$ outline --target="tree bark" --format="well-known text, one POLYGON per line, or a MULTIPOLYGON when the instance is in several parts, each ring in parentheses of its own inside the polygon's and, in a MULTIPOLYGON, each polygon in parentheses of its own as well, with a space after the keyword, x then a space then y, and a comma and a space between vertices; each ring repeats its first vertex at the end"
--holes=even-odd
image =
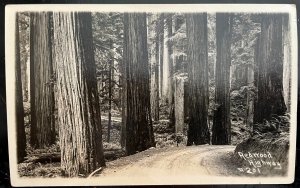
POLYGON ((124 16, 124 63, 126 66, 126 76, 125 74, 126 81, 124 89, 126 93, 127 99, 125 100, 126 104, 127 112, 126 120, 126 135, 125 146, 127 155, 133 154, 137 151, 142 151, 150 147, 155 146, 151 116, 150 105, 150 98, 149 73, 147 45, 147 38, 146 15, 145 13, 126 13, 124 16))
POLYGON ((185 113, 185 106, 186 102, 185 97, 186 94, 185 89, 185 82, 187 81, 187 77, 181 75, 174 77, 175 84, 174 95, 175 101, 174 105, 175 113, 175 133, 179 133, 183 134, 184 125, 185 113))
MULTIPOLYGON (((127 106, 126 108, 127 102, 126 103, 127 97, 127 92, 125 92, 126 90, 126 68, 124 64, 125 63, 122 63, 121 72, 122 78, 121 76, 122 87, 121 92, 121 96, 122 114, 122 118, 121 135, 121 141, 120 141, 122 149, 123 148, 125 148, 126 142, 126 128, 127 106)), ((124 33, 124 45, 125 43, 125 37, 126 37, 124 33)), ((123 51, 125 51, 125 45, 123 48, 123 51)), ((124 30, 126 26, 124 24, 124 30)))
MULTIPOLYGON (((256 76, 257 97, 255 101, 254 118, 254 125, 257 125, 257 123, 261 123, 265 120, 269 120, 273 115, 283 115, 286 111, 286 107, 284 101, 283 94, 283 86, 282 82, 283 78, 283 60, 282 37, 282 15, 269 14, 267 15, 263 15, 261 19, 261 31, 260 38, 258 44, 257 71, 256 76)), ((258 128, 255 126, 254 130, 258 128)))
POLYGON ((154 81, 155 82, 154 85, 155 94, 154 107, 153 111, 154 113, 154 118, 153 116, 154 121, 158 121, 159 119, 159 107, 160 89, 160 81, 159 83, 160 78, 159 74, 160 70, 160 38, 159 31, 160 33, 159 26, 160 22, 159 21, 159 17, 156 23, 155 34, 155 64, 156 62, 154 69, 155 78, 154 81))
MULTIPOLYGON (((130 50, 128 48, 127 50, 128 39, 128 32, 124 32, 123 59, 121 65, 121 75, 122 89, 121 94, 122 100, 121 98, 122 108, 122 118, 121 137, 121 147, 126 149, 127 131, 126 132, 127 122, 127 74, 126 70, 127 65, 124 63, 126 62, 125 60, 126 52, 130 50)), ((128 26, 126 22, 125 21, 129 22, 127 21, 129 20, 125 20, 125 13, 124 16, 124 21, 123 19, 124 25, 124 31, 126 31, 128 30, 128 26)))
POLYGON ((30 21, 29 16, 23 14, 19 14, 19 32, 20 38, 19 36, 20 48, 20 52, 21 72, 22 87, 23 93, 23 101, 25 102, 29 102, 29 87, 29 76, 28 72, 30 71, 30 66, 28 66, 29 58, 29 33, 29 24, 30 26, 29 19, 30 21))
POLYGON ((31 145, 35 148, 43 148, 50 145, 55 143, 55 130, 54 107, 54 98, 53 81, 52 52, 51 33, 50 16, 51 16, 49 12, 42 12, 38 13, 31 13, 30 44, 30 58, 31 70, 30 74, 31 90, 31 135, 31 145))
MULTIPOLYGON (((109 98, 109 109, 108 118, 107 135, 107 142, 110 142, 110 137, 111 121, 111 114, 112 108, 113 92, 113 84, 112 80, 114 79, 114 55, 111 51, 110 55, 110 59, 111 57, 109 64, 109 76, 108 74, 109 80, 108 96, 109 98)), ((113 43, 111 39, 110 45, 110 49, 113 50, 113 43)))
POLYGON ((164 45, 164 13, 161 13, 157 21, 158 21, 158 33, 159 56, 159 93, 160 99, 162 98, 163 88, 163 63, 164 45))
POLYGON ((186 14, 186 23, 187 33, 188 47, 187 51, 188 65, 188 91, 190 100, 188 104, 189 117, 188 134, 188 138, 187 145, 192 145, 193 143, 196 145, 210 143, 210 138, 207 121, 208 111, 208 99, 209 95, 208 90, 208 62, 207 39, 207 13, 193 13, 191 14, 186 14))
POLYGON ((283 20, 283 48, 284 54, 283 73, 283 90, 284 100, 287 108, 287 112, 290 112, 290 104, 291 104, 290 100, 291 94, 290 96, 291 84, 291 43, 290 32, 289 15, 287 14, 288 15, 284 15, 283 20))
MULTIPOLYGON (((169 113, 169 118, 170 122, 169 124, 171 127, 174 126, 175 122, 174 102, 174 62, 172 57, 173 53, 173 46, 171 42, 169 40, 167 43, 168 59, 169 69, 169 73, 168 86, 169 84, 168 90, 169 88, 168 95, 169 113)), ((172 21, 173 23, 172 14, 169 14, 166 20, 167 30, 167 34, 168 38, 171 38, 173 35, 173 26, 172 21)))
POLYGON ((94 54, 92 34, 91 14, 74 12, 68 13, 61 12, 53 14, 54 32, 54 38, 55 60, 57 68, 56 74, 57 86, 58 115, 61 155, 61 167, 64 173, 68 176, 76 176, 79 174, 88 174, 101 166, 105 165, 103 153, 102 136, 102 131, 99 100, 97 87, 96 72, 96 67, 94 59, 94 54))
POLYGON ((231 143, 231 131, 230 108, 230 73, 231 57, 230 53, 231 39, 231 28, 232 26, 231 21, 230 14, 226 13, 216 13, 216 40, 217 52, 215 82, 216 82, 215 95, 216 109, 214 113, 213 123, 212 138, 212 144, 218 145, 229 144, 231 143))
POLYGON ((253 127, 253 122, 254 104, 254 98, 253 94, 252 89, 254 86, 254 66, 255 65, 252 64, 248 65, 246 70, 247 80, 248 91, 247 92, 247 110, 246 125, 251 128, 253 127))
POLYGON ((16 113, 15 112, 16 117, 16 121, 17 135, 16 133, 17 139, 17 159, 18 163, 23 161, 25 156, 26 156, 26 138, 25 134, 24 117, 23 99, 22 90, 21 70, 20 51, 19 29, 19 16, 17 12, 16 14, 16 42, 15 46, 16 54, 15 68, 16 72, 15 71, 16 77, 16 82, 15 84, 16 88, 15 97, 16 101, 15 105, 16 113))

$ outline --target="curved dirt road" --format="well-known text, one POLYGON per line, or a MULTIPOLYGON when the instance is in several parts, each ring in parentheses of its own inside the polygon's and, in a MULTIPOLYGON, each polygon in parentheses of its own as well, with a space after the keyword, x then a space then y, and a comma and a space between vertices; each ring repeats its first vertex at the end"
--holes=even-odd
POLYGON ((226 161, 234 150, 235 146, 222 146, 200 145, 202 146, 179 147, 175 147, 171 149, 162 150, 152 149, 143 152, 114 161, 108 163, 106 168, 101 172, 100 176, 125 176, 134 177, 159 176, 163 177, 165 176, 182 175, 187 176, 191 175, 195 176, 202 175, 200 176, 233 175, 232 169, 229 169, 226 161))

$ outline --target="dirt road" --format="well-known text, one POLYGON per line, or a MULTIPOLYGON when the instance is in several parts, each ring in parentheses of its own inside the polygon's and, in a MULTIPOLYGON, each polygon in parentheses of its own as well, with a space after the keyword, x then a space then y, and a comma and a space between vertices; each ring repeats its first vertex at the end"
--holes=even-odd
POLYGON ((232 169, 229 169, 225 162, 230 158, 230 154, 234 151, 235 146, 221 146, 201 145, 203 146, 177 147, 169 149, 157 149, 153 148, 143 152, 107 163, 107 167, 101 172, 100 176, 124 176, 135 177, 158 176, 165 177, 163 176, 182 175, 186 176, 191 175, 195 176, 198 175, 204 176, 217 175, 232 175, 232 169))

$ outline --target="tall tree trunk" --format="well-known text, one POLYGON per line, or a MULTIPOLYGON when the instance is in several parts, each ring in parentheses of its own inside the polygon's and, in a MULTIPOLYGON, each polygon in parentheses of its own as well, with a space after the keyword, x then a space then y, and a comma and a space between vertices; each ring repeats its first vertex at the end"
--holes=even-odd
POLYGON ((163 71, 164 69, 163 64, 164 44, 164 13, 161 13, 158 19, 158 26, 159 44, 159 91, 160 97, 162 100, 163 86, 163 71))
POLYGON ((212 144, 220 145, 223 144, 230 144, 231 140, 231 131, 230 108, 230 74, 231 56, 230 52, 231 40, 231 27, 232 27, 230 14, 226 13, 216 13, 216 40, 217 52, 215 82, 216 82, 215 95, 216 110, 214 112, 213 124, 212 135, 212 144))
POLYGON ((16 82, 15 84, 16 88, 15 97, 16 101, 15 105, 16 115, 16 123, 17 135, 16 133, 17 139, 17 161, 19 162, 23 161, 25 156, 26 156, 26 150, 25 152, 26 146, 26 138, 25 134, 24 117, 23 99, 22 90, 21 69, 20 54, 20 50, 19 29, 19 16, 17 12, 16 14, 16 42, 15 46, 16 54, 15 68, 16 72, 15 71, 16 77, 16 82))
POLYGON ((26 67, 27 81, 27 87, 26 85, 27 89, 27 102, 29 102, 30 104, 31 100, 30 102, 31 98, 31 93, 30 84, 31 84, 30 77, 31 79, 30 71, 31 73, 30 66, 30 60, 31 59, 27 60, 26 64, 27 68, 26 67))
MULTIPOLYGON (((283 78, 283 60, 282 37, 282 16, 274 14, 263 15, 261 22, 261 33, 258 45, 257 71, 256 86, 258 91, 256 101, 255 99, 254 120, 254 125, 257 123, 261 123, 265 120, 269 120, 273 115, 283 115, 286 111, 286 107, 284 101, 283 94, 283 86, 282 82, 283 78)), ((255 129, 258 127, 254 127, 254 131, 255 129)))
POLYGON ((96 67, 94 59, 94 54, 92 34, 91 13, 80 13, 76 12, 66 13, 61 12, 53 14, 54 32, 54 38, 55 60, 57 64, 57 70, 56 74, 57 86, 58 115, 61 155, 61 167, 64 173, 68 176, 75 176, 79 174, 87 174, 99 167, 105 165, 103 153, 102 136, 102 132, 99 100, 97 87, 96 72, 96 67))
POLYGON ((291 82, 291 47, 290 30, 289 19, 289 15, 287 14, 288 15, 284 15, 283 20, 283 48, 284 54, 283 73, 283 90, 284 100, 287 108, 287 112, 290 112, 290 100, 291 94, 290 96, 291 82))
POLYGON ((156 14, 150 14, 148 17, 147 22, 147 26, 148 44, 150 44, 148 53, 149 51, 150 73, 150 95, 151 111, 151 115, 153 119, 154 117, 154 121, 158 120, 158 116, 156 113, 158 112, 157 107, 157 92, 156 77, 156 28, 156 24, 154 24, 154 20, 156 19, 156 14))
MULTIPOLYGON (((114 55, 111 51, 110 55, 110 59, 111 58, 109 62, 109 84, 108 88, 109 106, 108 120, 107 133, 107 142, 110 142, 110 137, 111 121, 111 113, 112 109, 113 91, 113 84, 112 80, 114 80, 114 55)), ((111 39, 110 45, 110 49, 113 50, 113 43, 111 39)))
POLYGON ((31 70, 30 74, 31 90, 31 145, 36 148, 42 148, 51 144, 55 143, 55 130, 54 107, 54 97, 53 82, 52 78, 53 74, 52 59, 51 27, 50 22, 50 16, 51 16, 49 12, 42 12, 38 13, 31 13, 30 44, 30 56, 31 70))
MULTIPOLYGON (((121 142, 121 147, 124 148, 126 147, 126 132, 127 108, 127 96, 126 81, 127 83, 126 76, 126 66, 124 63, 124 61, 122 61, 121 66, 121 83, 122 87, 121 90, 121 95, 122 117, 121 135, 121 139, 120 144, 121 142)), ((126 41, 128 37, 125 35, 128 33, 124 33, 124 44, 128 43, 126 41)), ((125 44, 123 47, 123 50, 124 52, 127 51, 126 46, 125 44)), ((125 24, 124 26, 124 30, 126 30, 127 26, 125 24)))
POLYGON ((205 144, 210 142, 210 138, 207 119, 208 113, 208 95, 209 97, 208 88, 208 62, 207 39, 207 13, 193 13, 186 15, 187 38, 188 44, 187 54, 188 62, 188 91, 190 100, 188 104, 189 119, 188 132, 188 138, 187 145, 192 145, 193 143, 197 145, 201 144, 205 144))
MULTIPOLYGON (((121 93, 122 117, 121 136, 121 142, 120 140, 121 146, 121 147, 126 149, 127 131, 126 132, 127 128, 127 74, 126 70, 127 64, 125 64, 126 60, 125 59, 126 52, 129 51, 129 50, 125 44, 128 44, 128 32, 124 32, 124 36, 123 55, 123 59, 121 63, 121 76, 122 88, 121 93)), ((125 20, 125 13, 124 16, 124 21, 123 19, 124 25, 124 31, 127 31, 128 29, 128 25, 126 25, 125 21, 129 22, 127 21, 129 20, 125 20)))
POLYGON ((158 121, 159 119, 159 95, 160 91, 159 74, 159 60, 160 62, 159 55, 160 47, 159 43, 160 39, 159 34, 159 21, 157 20, 155 28, 155 56, 154 73, 154 82, 153 86, 154 92, 153 103, 152 108, 153 106, 152 112, 153 110, 153 117, 154 121, 158 121))
POLYGON ((26 40, 29 39, 29 36, 27 35, 29 28, 28 29, 29 24, 29 20, 28 16, 23 14, 18 14, 19 18, 18 18, 20 21, 19 30, 20 34, 19 38, 21 38, 20 43, 20 53, 21 71, 22 89, 23 97, 23 101, 29 102, 29 101, 28 92, 29 94, 28 88, 29 90, 28 83, 28 74, 29 68, 27 65, 29 58, 29 53, 27 49, 29 49, 29 41, 26 40), (28 27, 27 25, 28 23, 28 27))
POLYGON ((246 70, 247 82, 248 89, 247 94, 247 110, 246 125, 250 128, 254 127, 253 126, 253 122, 254 104, 254 98, 253 94, 252 89, 254 86, 254 66, 255 65, 251 64, 249 65, 248 65, 246 70))
MULTIPOLYGON (((258 66, 259 54, 260 39, 260 35, 259 35, 256 40, 254 47, 254 67, 255 65, 254 72, 254 87, 256 88, 256 92, 257 91, 258 79, 258 74, 259 68, 256 66, 258 66)), ((254 130, 255 128, 256 130, 256 126, 254 124, 254 120, 255 122, 254 117, 258 116, 256 115, 258 114, 254 114, 259 112, 255 110, 257 107, 257 92, 256 94, 254 97, 253 106, 254 110, 253 111, 253 116, 252 131, 253 134, 254 130)))
MULTIPOLYGON (((168 40, 168 34, 167 27, 164 32, 164 40, 163 45, 164 43, 163 49, 164 47, 163 54, 163 79, 162 96, 162 102, 164 105, 168 105, 169 103, 169 87, 170 87, 169 83, 169 79, 170 67, 169 68, 170 63, 169 62, 170 58, 168 40)), ((165 25, 166 23, 167 22, 165 18, 165 25)))
MULTIPOLYGON (((168 85, 169 85, 168 97, 169 109, 169 114, 170 126, 174 127, 173 126, 175 125, 175 121, 174 102, 174 62, 172 57, 173 53, 173 46, 171 42, 169 40, 167 43, 168 55, 169 73, 168 85)), ((173 22, 172 18, 172 14, 169 14, 166 20, 167 30, 167 34, 168 38, 171 38, 173 35, 173 26, 172 22, 173 22)))
POLYGON ((124 62, 126 66, 126 86, 124 92, 126 92, 127 98, 126 102, 127 112, 126 120, 126 142, 125 146, 127 155, 133 154, 137 151, 142 151, 150 147, 154 146, 154 138, 150 108, 150 100, 149 73, 147 45, 147 38, 146 13, 126 13, 124 16, 124 62))

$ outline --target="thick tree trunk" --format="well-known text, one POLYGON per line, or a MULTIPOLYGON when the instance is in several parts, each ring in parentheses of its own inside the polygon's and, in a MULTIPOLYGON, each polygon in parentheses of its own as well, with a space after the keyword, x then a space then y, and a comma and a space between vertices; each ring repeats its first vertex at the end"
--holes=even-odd
POLYGON ((53 15, 54 29, 54 38, 55 60, 57 67, 56 75, 57 85, 58 116, 61 154, 61 167, 64 173, 68 176, 76 176, 79 174, 87 174, 99 167, 105 165, 103 153, 102 136, 102 130, 100 116, 100 111, 96 75, 96 68, 94 58, 94 53, 92 37, 91 13, 76 13, 78 12, 64 13, 60 12, 53 15))
MULTIPOLYGON (((254 120, 254 125, 257 123, 261 123, 265 120, 269 120, 273 115, 283 115, 286 111, 286 107, 284 101, 283 94, 283 60, 282 37, 282 15, 268 14, 270 15, 264 15, 261 20, 261 33, 258 45, 257 70, 256 77, 256 86, 258 91, 256 101, 255 99, 254 120)), ((255 129, 258 127, 254 127, 254 131, 255 129)))
POLYGON ((26 156, 26 150, 25 152, 26 146, 26 138, 25 134, 24 117, 23 99, 22 90, 21 69, 20 54, 20 50, 19 29, 19 16, 17 12, 16 14, 16 42, 15 46, 16 54, 15 68, 16 72, 15 71, 16 77, 16 81, 15 85, 16 87, 15 97, 16 101, 15 105, 16 113, 15 112, 16 118, 16 123, 17 135, 16 133, 17 139, 17 161, 19 162, 23 161, 25 156, 26 156))
POLYGON ((54 107, 54 96, 53 83, 52 76, 53 78, 52 55, 51 30, 50 19, 51 14, 48 12, 42 12, 38 13, 31 13, 30 44, 30 56, 31 70, 30 74, 31 88, 31 135, 31 145, 36 148, 42 148, 51 144, 55 143, 55 130, 54 107))
POLYGON ((290 96, 291 82, 291 47, 290 30, 289 19, 289 15, 285 15, 283 18, 283 48, 284 54, 283 73, 283 90, 284 100, 287 108, 287 112, 290 112, 290 100, 291 94, 290 96))
POLYGON ((201 144, 205 144, 210 142, 210 137, 209 133, 207 120, 208 112, 208 99, 209 95, 208 90, 208 62, 207 39, 207 13, 194 13, 192 14, 186 14, 186 21, 187 35, 188 45, 187 53, 188 63, 188 92, 190 101, 188 107, 189 115, 188 138, 187 145, 192 145, 193 143, 197 145, 201 144))
POLYGON ((149 74, 147 44, 147 38, 146 15, 145 13, 126 13, 124 16, 124 63, 126 66, 126 82, 124 87, 127 97, 126 101, 127 113, 126 120, 126 138, 125 145, 127 155, 133 154, 137 151, 142 151, 150 147, 154 146, 154 138, 153 131, 150 108, 150 99, 149 74))
POLYGON ((231 131, 230 108, 230 71, 231 57, 230 53, 231 39, 231 28, 232 26, 231 21, 230 14, 226 13, 216 13, 216 40, 217 52, 215 82, 216 82, 215 95, 216 110, 214 112, 213 124, 212 135, 212 144, 220 145, 221 144, 230 144, 231 140, 231 131))
MULTIPOLYGON (((127 121, 127 74, 126 69, 127 65, 125 63, 125 53, 130 49, 127 49, 127 45, 124 44, 128 44, 128 32, 124 32, 124 36, 123 55, 123 60, 121 64, 121 75, 122 89, 121 94, 122 100, 121 98, 122 108, 122 118, 121 137, 121 147, 126 149, 127 131, 126 133, 127 121)), ((125 21, 129 22, 128 21, 127 19, 126 21, 124 17, 124 31, 127 31, 128 29, 128 25, 126 25, 125 21)), ((125 18, 125 13, 124 16, 125 18)))

